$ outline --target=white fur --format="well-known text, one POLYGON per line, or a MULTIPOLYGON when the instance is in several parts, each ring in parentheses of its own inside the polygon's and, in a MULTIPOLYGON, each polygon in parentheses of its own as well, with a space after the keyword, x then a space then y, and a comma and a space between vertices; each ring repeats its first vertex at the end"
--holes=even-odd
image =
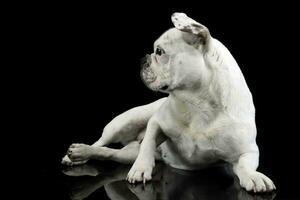
MULTIPOLYGON (((107 149, 94 149, 90 155, 78 160, 75 155, 73 161, 80 162, 90 158, 100 159, 110 155, 109 159, 121 162, 125 160, 129 162, 135 161, 127 177, 128 181, 132 183, 140 181, 146 182, 151 179, 152 170, 156 159, 161 159, 166 163, 175 168, 191 170, 207 167, 219 161, 224 161, 232 164, 234 173, 238 176, 241 186, 248 191, 261 192, 271 191, 275 189, 273 182, 266 176, 256 171, 258 164, 259 152, 256 141, 255 111, 250 91, 239 67, 235 60, 228 50, 222 43, 210 36, 207 28, 182 13, 176 13, 172 15, 172 20, 176 28, 171 29, 164 33, 154 44, 154 49, 162 46, 166 53, 162 55, 151 54, 151 64, 143 69, 141 74, 147 86, 152 90, 165 92, 169 94, 168 98, 161 99, 151 104, 135 108, 119 116, 107 125, 101 138, 94 145, 100 147, 112 142, 123 142, 127 144, 135 140, 143 139, 138 153, 139 146, 135 149, 130 146, 126 149, 128 153, 122 157, 120 152, 126 152, 121 150, 117 153, 107 149), (164 85, 169 87, 166 89, 162 89, 164 85)), ((72 148, 70 149, 83 154, 83 150, 72 148)))
MULTIPOLYGON (((166 41, 173 39, 176 43, 172 45, 170 56, 174 56, 173 63, 168 66, 171 80, 164 80, 172 83, 169 87, 169 96, 167 100, 153 116, 150 121, 138 157, 128 175, 128 180, 132 182, 150 179, 154 159, 153 154, 156 148, 155 139, 161 130, 169 139, 160 146, 163 160, 173 167, 188 170, 201 168, 221 160, 231 163, 234 171, 240 180, 241 186, 249 191, 260 192, 269 191, 275 188, 271 180, 257 171, 259 153, 256 141, 255 111, 251 95, 243 76, 235 60, 225 46, 210 36, 206 38, 208 45, 195 49, 189 49, 182 41, 179 31, 184 31, 193 34, 198 33, 192 23, 197 23, 182 13, 177 13, 171 18, 177 29, 171 29, 155 42, 156 45, 164 44, 170 47, 166 41), (179 64, 176 60, 180 60, 181 66, 179 64)), ((159 65, 155 62, 151 65, 159 65)), ((156 81, 156 85, 161 84, 156 81)), ((154 69, 159 67, 153 66, 154 69)))

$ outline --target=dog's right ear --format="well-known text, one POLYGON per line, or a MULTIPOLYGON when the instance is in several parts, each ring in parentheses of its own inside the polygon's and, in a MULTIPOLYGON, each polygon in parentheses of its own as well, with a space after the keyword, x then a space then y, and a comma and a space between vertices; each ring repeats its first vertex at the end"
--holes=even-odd
POLYGON ((174 13, 171 17, 171 19, 175 27, 176 28, 181 31, 187 33, 187 36, 185 33, 184 38, 189 44, 193 45, 198 48, 200 44, 201 45, 207 45, 209 41, 210 37, 210 34, 208 29, 203 25, 188 17, 186 14, 182 13, 174 13))

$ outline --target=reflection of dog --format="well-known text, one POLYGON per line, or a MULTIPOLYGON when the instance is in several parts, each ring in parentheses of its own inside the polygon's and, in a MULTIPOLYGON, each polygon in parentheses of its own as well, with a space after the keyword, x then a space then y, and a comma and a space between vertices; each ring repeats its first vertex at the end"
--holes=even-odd
POLYGON ((109 169, 103 168, 103 163, 99 163, 99 165, 91 164, 75 166, 67 169, 63 172, 69 176, 94 175, 95 170, 100 172, 97 177, 88 177, 72 179, 71 183, 66 184, 71 186, 70 195, 71 199, 77 200, 86 198, 92 194, 97 198, 97 193, 93 193, 104 186, 107 196, 111 199, 139 199, 143 200, 158 199, 180 199, 189 200, 199 196, 202 200, 221 199, 225 200, 229 199, 244 200, 260 199, 261 200, 271 200, 275 198, 276 193, 268 193, 264 195, 255 195, 248 193, 240 187, 236 179, 233 180, 226 168, 220 167, 216 167, 196 172, 176 170, 167 166, 160 162, 154 169, 153 181, 145 185, 141 184, 136 185, 128 184, 128 182, 124 181, 129 170, 128 165, 120 165, 114 168, 109 167, 109 169))
POLYGON ((219 161, 225 161, 232 164, 234 173, 238 176, 241 186, 248 191, 263 192, 275 189, 274 185, 270 179, 257 171, 259 152, 255 140, 256 136, 255 113, 252 97, 242 74, 235 60, 227 49, 217 40, 212 38, 207 28, 182 13, 174 13, 172 19, 175 28, 168 30, 154 43, 155 52, 147 56, 141 72, 142 80, 151 90, 164 92, 170 95, 166 98, 161 99, 151 104, 134 108, 119 116, 106 126, 100 140, 91 146, 80 144, 73 144, 69 149, 69 156, 72 161, 65 157, 63 162, 67 164, 80 164, 90 158, 101 159, 111 159, 116 161, 134 163, 127 177, 130 183, 150 180, 152 171, 155 164, 155 158, 161 158, 168 164, 175 168, 191 170, 208 166, 219 161), (112 142, 121 142, 126 145, 122 150, 116 150, 102 147, 112 142), (139 148, 139 140, 143 140, 140 149, 139 148), (146 134, 145 128, 147 124, 146 134))

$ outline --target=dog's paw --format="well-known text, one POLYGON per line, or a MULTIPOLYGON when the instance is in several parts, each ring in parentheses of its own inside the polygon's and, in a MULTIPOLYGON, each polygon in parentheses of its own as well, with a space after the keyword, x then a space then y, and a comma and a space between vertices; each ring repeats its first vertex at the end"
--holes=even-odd
POLYGON ((243 176, 239 177, 241 186, 247 190, 247 191, 252 192, 258 193, 263 192, 270 192, 276 189, 276 188, 272 180, 263 174, 255 171, 249 174, 241 175, 243 176))
POLYGON ((84 144, 73 144, 69 147, 68 152, 68 156, 72 162, 82 162, 90 159, 94 153, 94 150, 92 146, 84 144))
POLYGON ((153 165, 141 163, 134 163, 134 164, 130 170, 126 178, 129 183, 134 183, 143 181, 144 185, 145 184, 147 180, 148 181, 152 179, 152 175, 153 165))
POLYGON ((71 166, 77 165, 81 165, 85 164, 88 160, 79 161, 75 162, 71 161, 69 157, 67 156, 69 155, 65 155, 62 159, 61 163, 64 165, 71 166))

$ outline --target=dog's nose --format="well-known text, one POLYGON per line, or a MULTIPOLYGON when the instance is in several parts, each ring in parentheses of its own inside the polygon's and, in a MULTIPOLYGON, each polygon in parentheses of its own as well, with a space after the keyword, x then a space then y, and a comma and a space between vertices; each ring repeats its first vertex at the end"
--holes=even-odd
POLYGON ((151 62, 151 57, 148 53, 146 56, 141 59, 141 67, 149 67, 151 62))
POLYGON ((147 60, 146 56, 142 58, 141 61, 141 65, 144 65, 147 61, 147 60))

